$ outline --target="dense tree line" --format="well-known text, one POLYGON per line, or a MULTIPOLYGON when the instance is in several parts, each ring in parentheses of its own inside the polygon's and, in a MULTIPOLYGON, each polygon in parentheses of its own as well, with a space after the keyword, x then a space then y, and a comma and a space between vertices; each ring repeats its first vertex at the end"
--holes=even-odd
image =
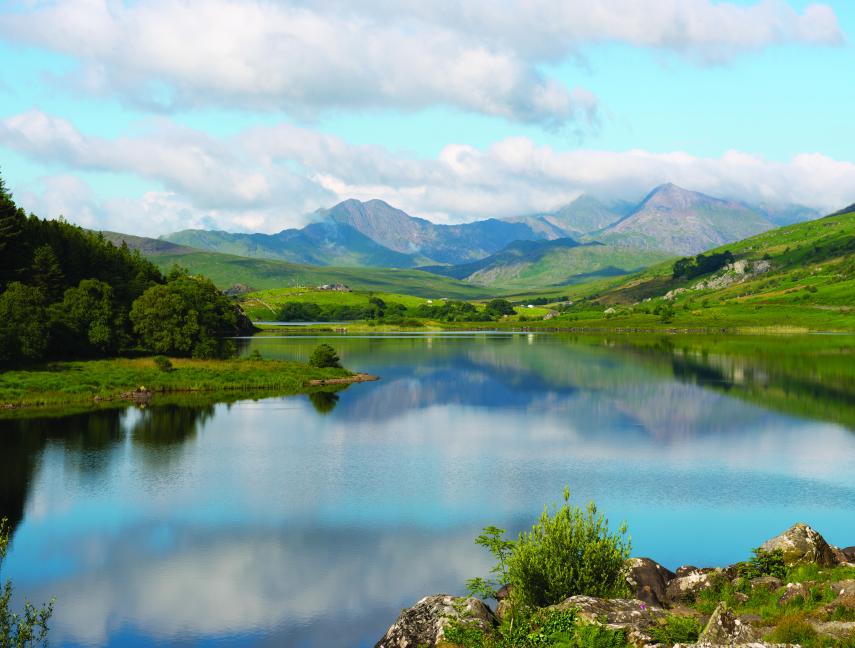
POLYGON ((311 302, 287 302, 283 304, 278 314, 279 321, 288 322, 306 322, 370 320, 392 320, 398 317, 403 317, 406 312, 406 307, 399 303, 388 303, 377 297, 371 297, 366 306, 337 304, 321 305, 311 302))
POLYGON ((495 299, 488 302, 483 310, 479 310, 475 305, 464 301, 442 300, 432 303, 425 302, 414 308, 407 309, 403 304, 385 301, 377 297, 371 297, 366 305, 328 305, 324 306, 310 302, 285 302, 278 313, 279 320, 285 322, 323 322, 369 320, 389 324, 418 324, 420 319, 427 319, 448 322, 479 322, 495 320, 515 313, 513 305, 505 299, 495 299))
POLYGON ((125 245, 117 248, 101 236, 61 220, 46 220, 27 214, 18 207, 0 177, 0 366, 23 362, 72 357, 105 357, 132 350, 216 358, 230 353, 231 347, 221 336, 238 332, 247 322, 235 304, 217 290, 209 280, 177 271, 166 277, 151 263, 125 245))

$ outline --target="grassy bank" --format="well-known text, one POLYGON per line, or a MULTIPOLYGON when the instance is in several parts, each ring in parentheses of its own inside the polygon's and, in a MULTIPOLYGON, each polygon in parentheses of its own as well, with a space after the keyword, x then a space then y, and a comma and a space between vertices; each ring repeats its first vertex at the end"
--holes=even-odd
POLYGON ((21 407, 73 405, 90 404, 94 401, 119 400, 125 395, 141 388, 155 395, 186 392, 245 392, 262 391, 283 395, 310 392, 309 382, 313 380, 326 380, 351 376, 351 372, 343 369, 319 369, 297 362, 266 360, 210 360, 174 359, 172 371, 163 371, 157 368, 152 358, 128 359, 117 359, 51 363, 31 368, 0 373, 0 408, 6 411, 21 407))

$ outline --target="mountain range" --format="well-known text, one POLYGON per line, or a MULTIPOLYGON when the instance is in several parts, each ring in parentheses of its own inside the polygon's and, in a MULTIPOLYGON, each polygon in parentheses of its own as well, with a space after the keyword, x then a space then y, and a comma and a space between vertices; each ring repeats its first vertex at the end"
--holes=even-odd
MULTIPOLYGON (((380 200, 361 201, 350 199, 311 214, 311 223, 302 228, 287 229, 275 234, 248 233, 202 230, 184 230, 161 237, 165 241, 193 248, 248 257, 283 260, 295 263, 349 267, 394 267, 403 268, 468 265, 491 257, 511 246, 506 256, 515 254, 521 241, 550 241, 568 239, 582 243, 601 242, 613 248, 631 249, 666 255, 687 255, 764 231, 784 223, 815 218, 820 214, 807 208, 790 205, 775 209, 728 201, 684 189, 671 183, 654 188, 638 205, 618 201, 606 202, 585 194, 554 212, 498 219, 494 218, 455 225, 438 224, 413 216, 380 200)), ((464 268, 448 276, 460 275, 464 268)))

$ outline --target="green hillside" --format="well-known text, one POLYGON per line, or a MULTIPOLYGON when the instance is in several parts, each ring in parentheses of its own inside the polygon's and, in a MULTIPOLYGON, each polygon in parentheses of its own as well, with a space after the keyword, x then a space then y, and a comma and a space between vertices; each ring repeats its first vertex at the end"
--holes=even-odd
POLYGON ((739 329, 762 328, 820 330, 855 330, 855 211, 771 230, 709 251, 706 255, 731 251, 736 262, 716 271, 689 278, 674 278, 672 262, 662 262, 628 278, 603 280, 566 289, 572 304, 561 317, 551 322, 553 326, 624 328, 658 328, 739 329))
POLYGON ((220 289, 227 289, 237 284, 241 284, 253 290, 307 286, 312 287, 324 284, 343 283, 355 290, 400 293, 429 298, 444 297, 462 299, 475 299, 488 296, 486 289, 451 279, 415 270, 408 270, 373 268, 345 268, 310 266, 270 260, 249 258, 217 253, 199 251, 188 253, 169 253, 152 255, 147 257, 159 267, 168 270, 174 263, 184 267, 194 274, 202 274, 211 278, 220 289))
POLYGON ((501 290, 512 291, 532 291, 587 281, 600 277, 611 277, 628 274, 672 256, 668 254, 655 251, 605 245, 597 242, 582 244, 568 238, 545 241, 516 241, 499 252, 478 261, 452 266, 433 266, 420 268, 430 272, 501 290))
POLYGON ((653 251, 601 245, 581 245, 576 247, 551 249, 535 258, 522 258, 517 261, 484 268, 467 277, 468 282, 511 290, 528 290, 579 283, 595 278, 625 275, 670 256, 653 251))

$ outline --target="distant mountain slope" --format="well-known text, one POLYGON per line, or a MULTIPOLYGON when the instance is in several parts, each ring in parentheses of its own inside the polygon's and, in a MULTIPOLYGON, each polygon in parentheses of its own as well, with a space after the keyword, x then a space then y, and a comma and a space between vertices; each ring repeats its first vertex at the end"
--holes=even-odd
POLYGON ((654 251, 637 250, 594 243, 581 244, 570 238, 547 241, 522 241, 513 243, 498 253, 476 262, 456 266, 436 267, 426 267, 422 269, 480 285, 511 289, 533 289, 564 285, 594 278, 627 274, 661 260, 668 255, 654 251))
POLYGON ((655 188, 634 211, 619 222, 591 236, 596 240, 621 246, 683 254, 694 254, 727 242, 741 239, 772 228, 773 224, 762 211, 734 202, 718 199, 696 192, 686 190, 669 183, 655 188))
POLYGON ((193 252, 195 249, 163 240, 131 235, 109 231, 101 231, 100 234, 108 241, 118 247, 124 242, 130 249, 139 251, 144 256, 149 256, 166 253, 177 254, 193 252))
POLYGON ((460 263, 484 257, 501 249, 514 240, 549 238, 546 234, 537 231, 523 223, 514 223, 491 219, 458 225, 440 225, 421 218, 412 217, 380 200, 361 201, 350 199, 326 210, 318 210, 313 216, 316 221, 301 229, 288 229, 275 234, 248 234, 201 230, 185 230, 166 235, 161 238, 174 243, 207 250, 257 258, 279 259, 299 263, 322 265, 395 267, 406 268, 431 263, 460 263))
POLYGON ((502 219, 507 222, 522 223, 528 226, 535 232, 550 240, 561 238, 574 237, 601 230, 619 221, 634 209, 635 205, 622 202, 607 204, 589 195, 583 195, 572 202, 552 212, 546 213, 510 217, 502 219))
POLYGON ((600 285, 589 288, 596 291, 598 301, 610 304, 631 304, 647 298, 661 297, 680 288, 688 289, 677 297, 677 303, 682 300, 703 299, 710 303, 757 306, 768 305, 797 305, 811 308, 819 321, 825 313, 829 318, 839 311, 855 318, 855 204, 848 212, 835 214, 816 220, 773 229, 740 241, 731 242, 704 254, 730 251, 738 262, 746 262, 742 272, 725 268, 712 274, 688 279, 673 278, 671 262, 655 265, 634 276, 616 281, 608 286, 600 285))
POLYGON ((851 213, 855 213, 855 202, 847 207, 840 210, 831 214, 833 216, 847 214, 851 213))
POLYGON ((561 228, 570 235, 588 233, 601 230, 619 221, 634 209, 634 205, 622 202, 616 202, 608 205, 591 196, 583 195, 571 203, 552 213, 544 216, 547 221, 556 226, 561 228))
POLYGON ((349 225, 327 222, 312 223, 301 229, 288 229, 275 234, 249 234, 202 230, 185 230, 168 235, 165 240, 200 249, 255 258, 264 258, 317 265, 410 267, 426 260, 420 256, 403 254, 382 246, 349 225))
POLYGON ((813 211, 800 206, 753 207, 704 195, 668 184, 656 188, 638 205, 621 202, 607 203, 586 195, 551 213, 483 220, 456 225, 443 225, 412 216, 379 200, 360 201, 351 199, 314 213, 312 223, 300 229, 287 229, 275 234, 248 234, 201 230, 186 230, 160 237, 176 244, 217 252, 319 265, 410 268, 425 265, 459 265, 483 259, 502 250, 515 241, 538 241, 571 238, 587 242, 598 241, 618 246, 678 254, 690 254, 771 228, 775 224, 815 216, 813 211))
POLYGON ((186 268, 192 273, 207 275, 222 291, 239 284, 254 290, 262 290, 292 286, 316 286, 326 284, 343 283, 355 290, 401 293, 428 298, 445 297, 463 299, 475 299, 490 296, 489 291, 477 286, 416 270, 401 270, 385 268, 361 268, 323 267, 218 253, 178 246, 165 241, 104 231, 105 237, 119 247, 124 239, 132 249, 137 249, 161 270, 168 271, 175 263, 186 268))
POLYGON ((523 223, 512 223, 495 219, 490 219, 457 225, 440 225, 421 218, 413 217, 381 200, 360 201, 351 199, 338 204, 330 210, 321 210, 315 213, 320 219, 352 227, 379 244, 403 254, 419 255, 441 263, 459 263, 483 257, 501 249, 514 240, 546 238, 523 223))

